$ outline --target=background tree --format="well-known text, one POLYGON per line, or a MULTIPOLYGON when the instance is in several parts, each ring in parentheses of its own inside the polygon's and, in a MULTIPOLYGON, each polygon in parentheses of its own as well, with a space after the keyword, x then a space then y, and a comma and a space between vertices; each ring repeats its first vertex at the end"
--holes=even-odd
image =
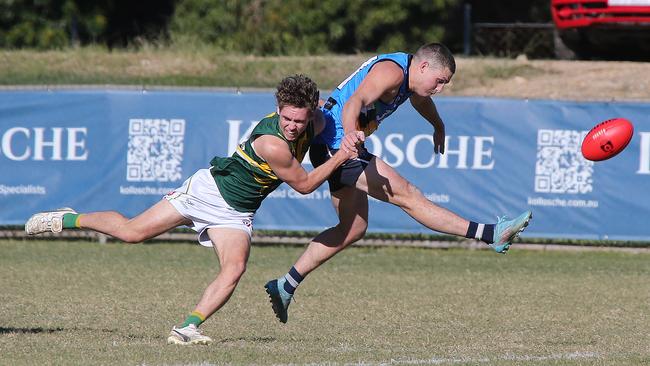
POLYGON ((462 38, 463 4, 468 3, 473 6, 473 21, 490 22, 549 21, 548 0, 501 0, 495 1, 463 0, 366 0, 362 1, 334 0, 144 0, 137 1, 120 0, 0 0, 0 48, 59 48, 77 45, 99 44, 110 48, 136 46, 149 42, 176 45, 205 45, 227 52, 264 55, 379 52, 396 50, 413 51, 421 44, 433 41, 443 41, 455 51, 462 50, 462 38))

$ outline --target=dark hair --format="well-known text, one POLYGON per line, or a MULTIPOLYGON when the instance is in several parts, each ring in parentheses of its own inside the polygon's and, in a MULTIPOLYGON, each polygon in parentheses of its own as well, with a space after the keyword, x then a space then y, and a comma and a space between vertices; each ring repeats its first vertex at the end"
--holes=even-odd
POLYGON ((285 77, 278 85, 276 93, 275 94, 278 107, 282 108, 287 105, 289 105, 300 108, 308 108, 314 111, 317 107, 319 99, 319 91, 316 83, 306 76, 301 74, 285 77))
POLYGON ((421 46, 414 55, 414 57, 420 60, 426 60, 435 65, 444 67, 449 69, 453 74, 456 70, 456 66, 454 57, 449 49, 444 45, 440 43, 432 43, 421 46))

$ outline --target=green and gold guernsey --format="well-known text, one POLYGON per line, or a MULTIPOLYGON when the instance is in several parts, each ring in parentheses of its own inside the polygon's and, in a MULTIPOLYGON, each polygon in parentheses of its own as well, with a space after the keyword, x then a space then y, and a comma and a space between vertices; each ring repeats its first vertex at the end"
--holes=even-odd
POLYGON ((214 157, 210 162, 212 174, 223 198, 231 207, 241 212, 255 212, 260 206, 265 197, 279 186, 283 182, 274 173, 268 163, 257 155, 252 146, 252 142, 261 135, 273 135, 285 141, 294 157, 301 162, 306 154, 314 134, 313 124, 309 123, 307 129, 294 141, 289 141, 284 137, 279 124, 279 117, 278 113, 272 113, 261 120, 253 130, 250 137, 244 142, 238 146, 234 154, 230 157, 214 157))

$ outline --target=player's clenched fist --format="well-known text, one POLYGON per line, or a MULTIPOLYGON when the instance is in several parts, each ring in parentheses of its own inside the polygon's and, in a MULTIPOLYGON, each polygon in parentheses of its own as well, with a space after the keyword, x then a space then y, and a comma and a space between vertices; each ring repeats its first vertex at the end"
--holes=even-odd
POLYGON ((365 134, 361 131, 352 131, 344 136, 339 149, 343 151, 350 156, 347 158, 352 159, 358 157, 358 153, 357 146, 361 144, 365 141, 365 134))

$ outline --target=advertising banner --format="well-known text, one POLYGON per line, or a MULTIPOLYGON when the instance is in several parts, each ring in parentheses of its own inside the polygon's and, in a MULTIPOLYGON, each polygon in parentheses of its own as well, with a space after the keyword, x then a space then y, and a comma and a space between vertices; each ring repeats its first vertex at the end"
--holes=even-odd
MULTIPOLYGON (((523 237, 650 240, 650 226, 645 223, 650 200, 650 104, 617 102, 570 102, 484 98, 435 97, 436 105, 446 124, 446 154, 433 153, 432 127, 407 103, 381 124, 379 130, 368 138, 366 146, 412 183, 431 201, 473 221, 495 223, 497 215, 514 216, 528 209, 533 210, 533 221, 523 237), (615 117, 627 118, 636 126, 632 142, 621 154, 607 161, 593 162, 585 160, 580 153, 580 144, 589 129, 599 122, 615 117)), ((115 210, 127 216, 136 215, 179 186, 198 169, 207 168, 213 155, 228 156, 248 134, 255 123, 276 109, 273 92, 153 91, 118 90, 59 90, 55 91, 0 91, 0 225, 21 225, 34 212, 68 206, 80 212, 115 210)), ((309 195, 301 195, 283 183, 262 205, 254 221, 255 229, 320 230, 338 223, 326 183, 309 195)), ((369 232, 430 233, 400 209, 387 203, 371 199, 369 232)), ((303 164, 308 171, 312 167, 307 159, 303 164)))

